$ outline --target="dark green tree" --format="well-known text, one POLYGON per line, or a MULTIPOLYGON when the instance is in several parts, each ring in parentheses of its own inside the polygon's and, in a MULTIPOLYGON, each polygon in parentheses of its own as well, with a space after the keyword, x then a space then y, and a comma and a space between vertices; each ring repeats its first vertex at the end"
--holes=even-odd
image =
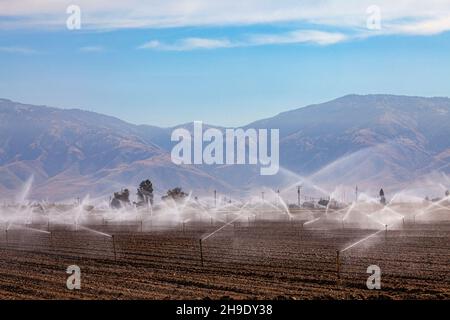
POLYGON ((183 199, 189 195, 181 190, 183 189, 179 188, 181 187, 176 187, 176 188, 169 190, 168 190, 166 195, 162 196, 162 200, 166 200, 170 198, 176 201, 182 200, 183 199))
POLYGON ((141 182, 138 189, 137 188, 138 205, 145 205, 149 204, 153 205, 153 198, 154 200, 153 193, 153 189, 152 182, 148 179, 141 182))
POLYGON ((379 196, 380 194, 380 202, 382 205, 386 205, 386 201, 385 194, 383 189, 380 189, 379 196))
POLYGON ((112 208, 114 208, 118 209, 125 205, 129 205, 130 203, 129 196, 130 194, 128 189, 125 189, 119 192, 115 192, 114 195, 113 199, 112 199, 110 204, 112 208))

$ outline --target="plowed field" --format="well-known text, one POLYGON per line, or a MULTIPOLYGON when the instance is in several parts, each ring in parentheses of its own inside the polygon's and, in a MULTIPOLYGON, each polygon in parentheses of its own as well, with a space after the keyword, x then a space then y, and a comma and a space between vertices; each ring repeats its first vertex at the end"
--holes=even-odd
MULTIPOLYGON (((208 223, 186 224, 184 229, 179 225, 166 228, 145 225, 142 233, 138 223, 94 225, 88 227, 114 236, 114 244, 113 238, 84 229, 76 231, 60 226, 51 226, 51 235, 18 228, 0 232, 0 299, 53 299, 58 298, 105 299, 201 299, 205 298, 264 299, 450 299, 450 223, 420 224, 407 224, 400 229, 381 233, 340 254, 340 280, 336 272, 336 251, 368 236, 375 231, 346 228, 302 228, 300 223, 265 221, 229 225, 202 243, 204 261, 201 265, 199 239, 221 226, 208 223), (381 267, 381 290, 369 290, 365 284, 369 274, 365 272, 370 264, 381 267), (81 289, 70 291, 66 286, 68 265, 78 265, 81 270, 81 289)), ((48 230, 46 225, 33 225, 35 229, 48 230)))

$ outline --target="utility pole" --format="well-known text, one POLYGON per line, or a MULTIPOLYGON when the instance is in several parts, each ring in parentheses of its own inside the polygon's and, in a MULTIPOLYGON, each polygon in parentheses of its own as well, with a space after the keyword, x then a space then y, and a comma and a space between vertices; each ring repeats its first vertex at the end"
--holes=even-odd
POLYGON ((356 184, 355 191, 355 201, 359 200, 358 199, 358 187, 356 184))
POLYGON ((202 243, 202 239, 199 239, 200 249, 200 254, 201 264, 202 268, 204 266, 203 257, 203 252, 202 243))
POLYGON ((114 255, 114 259, 116 263, 117 261, 117 257, 116 250, 115 239, 114 235, 110 236, 112 237, 113 247, 114 255))
POLYGON ((216 208, 217 206, 217 192, 218 191, 214 190, 214 204, 216 208))
POLYGON ((300 208, 301 200, 301 190, 302 186, 300 184, 297 188, 298 200, 298 205, 300 208))
POLYGON ((336 250, 336 270, 337 278, 339 281, 340 277, 340 251, 338 250, 336 250))

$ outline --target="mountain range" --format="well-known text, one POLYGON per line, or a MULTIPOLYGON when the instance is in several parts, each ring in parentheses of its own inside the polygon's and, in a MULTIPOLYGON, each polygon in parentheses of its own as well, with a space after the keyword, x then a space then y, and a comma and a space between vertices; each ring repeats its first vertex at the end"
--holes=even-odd
MULTIPOLYGON (((256 190, 263 189, 288 191, 300 183, 309 194, 332 192, 337 186, 352 188, 356 186, 373 194, 380 186, 392 192, 434 184, 438 190, 448 188, 450 181, 447 176, 450 171, 450 99, 386 95, 349 95, 324 103, 303 107, 248 124, 242 128, 268 129, 275 128, 280 130, 280 172, 274 176, 260 176, 257 166, 241 165, 176 165, 171 162, 170 152, 175 143, 170 140, 172 130, 182 127, 192 131, 192 123, 170 128, 131 124, 110 116, 76 109, 64 109, 26 104, 0 98, 0 198, 12 199, 29 179, 33 177, 30 199, 66 200, 87 195, 94 197, 108 197, 112 192, 126 187, 134 190, 141 180, 150 178, 158 195, 177 185, 197 195, 212 194, 212 190, 231 196, 255 194, 256 190)), ((288 192, 295 197, 295 192, 288 192)))

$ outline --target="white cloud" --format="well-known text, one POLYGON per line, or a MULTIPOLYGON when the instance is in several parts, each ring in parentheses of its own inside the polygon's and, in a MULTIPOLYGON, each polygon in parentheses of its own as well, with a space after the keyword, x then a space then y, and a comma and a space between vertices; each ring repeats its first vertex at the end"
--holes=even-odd
POLYGON ((173 44, 161 43, 160 41, 154 40, 148 42, 138 47, 140 49, 152 49, 172 51, 184 51, 200 49, 211 49, 226 48, 236 46, 228 40, 224 39, 193 38, 186 38, 177 41, 173 44))
POLYGON ((100 46, 84 46, 79 48, 79 51, 85 53, 93 53, 102 52, 104 51, 104 47, 100 46))
POLYGON ((328 45, 333 44, 344 41, 349 38, 347 36, 341 33, 333 32, 328 32, 313 30, 298 30, 283 34, 265 35, 255 35, 251 37, 250 45, 255 45, 282 44, 305 43, 312 43, 322 45, 328 45))
MULTIPOLYGON (((370 5, 376 4, 381 8, 384 18, 390 21, 408 18, 438 18, 450 14, 449 0, 394 0, 286 0, 282 1, 274 0, 213 0, 130 0, 126 1, 118 0, 79 0, 75 3, 81 8, 84 25, 100 28, 121 27, 158 27, 208 25, 235 25, 298 21, 316 22, 325 24, 354 25, 365 26, 366 10, 370 5)), ((59 21, 64 22, 67 17, 66 8, 74 2, 70 0, 24 0, 18 1, 0 0, 0 15, 6 17, 17 17, 19 22, 35 22, 42 26, 46 24, 53 25, 59 21)), ((9 19, 2 24, 16 24, 16 19, 9 19)))
MULTIPOLYGON (((310 28, 320 30, 339 30, 340 34, 328 35, 297 33, 258 37, 253 38, 253 42, 274 43, 286 43, 309 42, 330 44, 342 41, 342 37, 349 39, 357 33, 364 37, 383 34, 432 35, 450 31, 450 0, 376 0, 263 0, 127 0, 76 0, 81 9, 82 28, 93 29, 152 28, 222 26, 244 26, 260 24, 304 24, 316 26, 310 28), (366 29, 367 14, 366 9, 373 4, 380 6, 382 31, 371 32, 366 29), (317 40, 323 35, 323 40, 317 40), (308 41, 308 36, 314 40, 308 41)), ((15 28, 65 28, 67 16, 66 7, 74 2, 70 0, 22 0, 18 1, 0 0, 0 16, 7 19, 0 19, 0 29, 15 28)), ((172 49, 181 48, 185 50, 229 47, 238 45, 235 39, 230 40, 194 38, 187 38, 174 44, 172 49)), ((146 45, 169 50, 168 44, 152 42, 146 45)))
POLYGON ((398 34, 421 35, 433 35, 438 34, 444 31, 450 30, 450 15, 444 17, 431 19, 426 19, 407 23, 401 24, 396 24, 388 25, 387 31, 393 34, 398 34))
POLYGON ((297 30, 295 31, 278 34, 260 34, 250 35, 242 40, 233 41, 226 39, 196 38, 187 38, 175 41, 174 43, 162 43, 157 40, 150 41, 138 47, 138 49, 150 49, 172 51, 184 51, 202 49, 215 49, 222 48, 243 47, 269 45, 293 44, 298 43, 308 43, 322 45, 328 45, 337 43, 345 40, 349 37, 340 33, 327 32, 312 30, 297 30))
POLYGON ((30 48, 25 47, 9 46, 0 46, 0 52, 8 53, 29 54, 35 54, 39 52, 35 50, 30 48))
POLYGON ((138 47, 138 49, 156 49, 161 47, 162 46, 160 42, 156 40, 152 40, 138 47))

